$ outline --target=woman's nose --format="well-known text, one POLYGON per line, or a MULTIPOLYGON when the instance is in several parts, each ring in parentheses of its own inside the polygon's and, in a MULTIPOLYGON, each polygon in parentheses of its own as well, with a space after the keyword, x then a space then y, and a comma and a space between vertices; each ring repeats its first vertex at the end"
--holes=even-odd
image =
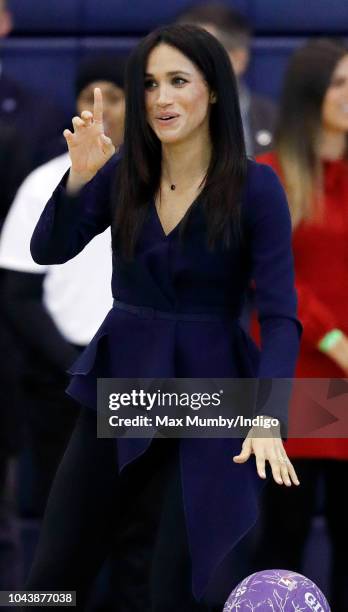
POLYGON ((167 84, 164 84, 159 86, 158 90, 158 94, 157 103, 160 104, 167 104, 171 102, 172 100, 172 96, 170 90, 170 89, 167 84))

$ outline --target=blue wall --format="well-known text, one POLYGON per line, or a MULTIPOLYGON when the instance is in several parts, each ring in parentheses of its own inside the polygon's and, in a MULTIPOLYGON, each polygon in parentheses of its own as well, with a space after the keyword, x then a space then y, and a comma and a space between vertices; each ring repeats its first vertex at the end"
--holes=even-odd
MULTIPOLYGON (((127 54, 142 34, 161 23, 170 22, 178 12, 187 6, 187 0, 170 0, 166 3, 161 0, 62 0, 55 2, 44 0, 10 0, 16 26, 11 37, 3 41, 1 54, 4 72, 44 95, 53 96, 69 115, 74 111, 73 81, 77 65, 81 57, 87 53, 99 50, 112 50, 127 54)), ((283 73, 289 57, 295 48, 304 42, 308 36, 323 34, 348 36, 348 0, 256 0, 235 0, 231 2, 226 0, 226 4, 234 6, 248 16, 255 32, 253 55, 247 77, 248 83, 254 90, 268 95, 276 99, 280 91, 283 73)))

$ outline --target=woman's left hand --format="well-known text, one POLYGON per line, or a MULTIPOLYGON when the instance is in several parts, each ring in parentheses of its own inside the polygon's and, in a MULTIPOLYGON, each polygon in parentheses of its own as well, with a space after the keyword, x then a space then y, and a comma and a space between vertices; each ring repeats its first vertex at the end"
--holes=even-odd
POLYGON ((279 425, 277 428, 265 429, 264 427, 254 426, 250 430, 242 445, 242 449, 239 455, 233 457, 234 462, 239 463, 244 463, 250 458, 251 454, 255 454, 256 465, 258 474, 261 478, 266 478, 265 466, 265 462, 268 461, 272 470, 273 477, 276 483, 291 486, 292 483, 299 485, 300 483, 294 468, 286 453, 280 434, 280 430, 279 425))

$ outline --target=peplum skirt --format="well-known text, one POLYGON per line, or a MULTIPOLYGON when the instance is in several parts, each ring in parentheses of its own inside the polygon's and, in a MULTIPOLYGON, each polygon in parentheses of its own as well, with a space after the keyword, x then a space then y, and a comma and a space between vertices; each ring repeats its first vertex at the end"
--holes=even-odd
MULTIPOLYGON (((97 411, 97 378, 120 378, 252 378, 257 376, 260 351, 236 319, 226 312, 191 313, 165 312, 115 301, 114 306, 107 315, 91 342, 68 371, 72 378, 66 392, 86 407, 97 411)), ((259 498, 265 482, 258 477, 253 459, 242 465, 234 464, 232 457, 240 452, 242 440, 234 438, 194 439, 180 439, 180 464, 185 515, 192 566, 192 592, 197 599, 201 598, 219 566, 226 556, 257 521, 259 498)), ((152 439, 120 439, 116 441, 119 466, 120 470, 147 450, 152 439)))

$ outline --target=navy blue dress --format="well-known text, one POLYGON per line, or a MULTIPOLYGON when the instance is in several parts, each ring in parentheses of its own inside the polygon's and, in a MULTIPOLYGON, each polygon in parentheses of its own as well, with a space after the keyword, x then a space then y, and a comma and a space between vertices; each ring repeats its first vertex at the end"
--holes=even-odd
MULTIPOLYGON (((71 368, 72 379, 67 391, 84 406, 97 409, 97 377, 146 378, 178 377, 217 378, 232 377, 289 378, 293 376, 302 328, 298 319, 291 245, 291 224, 287 202, 278 178, 270 167, 249 160, 247 179, 242 196, 241 208, 246 240, 244 244, 236 243, 227 250, 218 247, 212 252, 207 249, 205 241, 206 221, 202 203, 198 197, 186 214, 188 223, 183 244, 179 243, 179 223, 167 236, 164 232, 153 201, 149 202, 148 214, 143 226, 133 262, 125 261, 115 248, 113 254, 112 292, 115 298, 123 303, 150 308, 137 313, 114 307, 110 311, 89 345, 71 368), (262 339, 261 353, 241 325, 239 320, 247 288, 252 278, 255 282, 262 339), (211 320, 182 320, 181 314, 215 314, 223 309, 229 309, 230 318, 211 320), (158 317, 150 309, 172 313, 170 319, 158 317)), ((238 466, 231 458, 241 450, 240 439, 183 439, 179 441, 184 506, 192 564, 193 593, 199 599, 219 564, 256 521, 258 513, 258 499, 264 483, 257 474, 254 459, 238 466)), ((64 177, 44 209, 32 237, 31 248, 33 259, 40 264, 61 264, 74 257, 95 235, 104 231, 111 223, 110 194, 118 160, 116 154, 75 197, 66 194, 64 177)), ((120 469, 147 450, 151 439, 118 439, 117 446, 120 469)), ((284 422, 286 418, 283 406, 275 405, 272 414, 284 422)))

